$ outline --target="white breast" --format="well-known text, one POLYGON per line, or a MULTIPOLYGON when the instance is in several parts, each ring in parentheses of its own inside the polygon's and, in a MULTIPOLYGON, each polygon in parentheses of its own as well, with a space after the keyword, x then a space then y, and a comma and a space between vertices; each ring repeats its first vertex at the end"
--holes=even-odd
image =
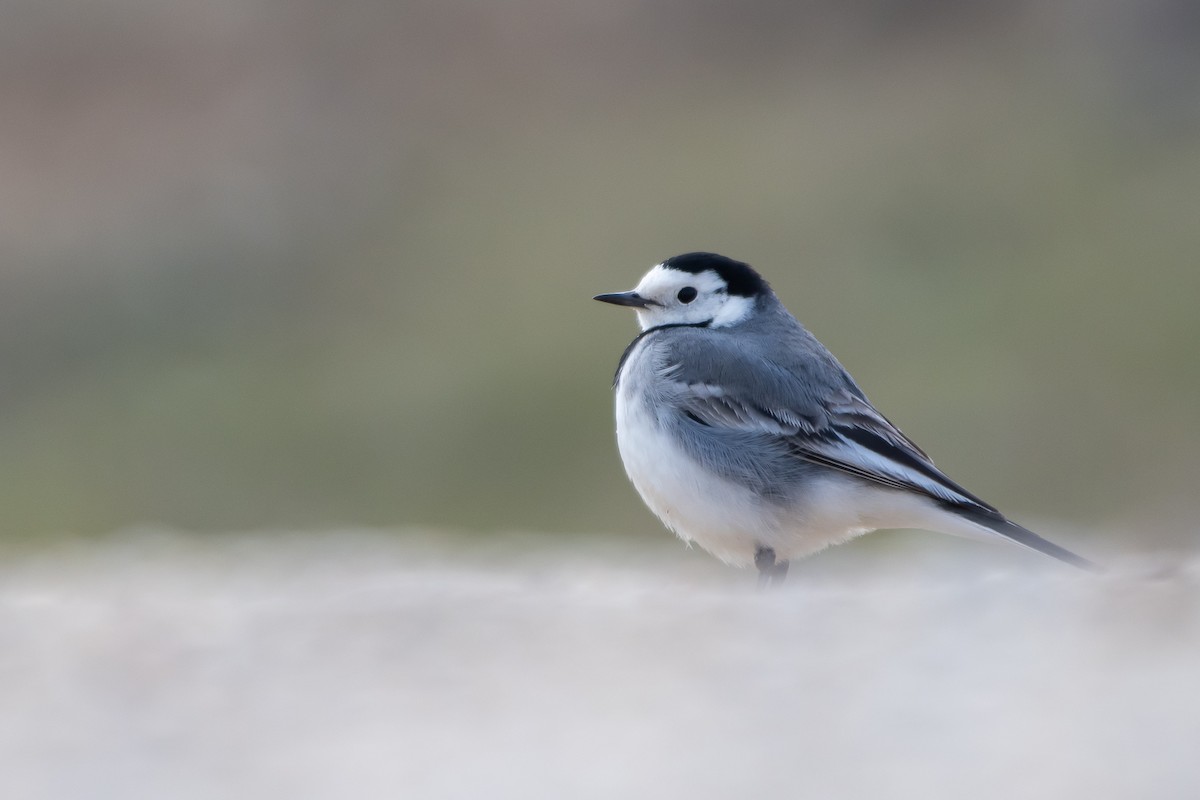
POLYGON ((648 507, 673 531, 685 541, 694 542, 725 562, 741 566, 752 564, 756 547, 763 545, 782 548, 780 510, 762 502, 753 492, 708 471, 681 449, 660 423, 655 410, 649 407, 644 388, 633 375, 653 375, 648 366, 637 362, 645 357, 645 344, 640 344, 630 356, 617 392, 616 411, 618 445, 627 474, 648 507))

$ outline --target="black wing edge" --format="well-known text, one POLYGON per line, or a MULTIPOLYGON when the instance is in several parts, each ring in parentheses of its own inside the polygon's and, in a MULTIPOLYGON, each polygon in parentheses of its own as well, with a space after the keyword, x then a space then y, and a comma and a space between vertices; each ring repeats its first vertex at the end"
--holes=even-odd
MULTIPOLYGON (((865 448, 906 467, 922 475, 952 493, 957 494, 984 510, 999 515, 999 511, 951 479, 935 467, 923 452, 897 429, 895 431, 915 452, 927 459, 923 461, 913 453, 909 452, 886 439, 878 433, 862 427, 835 425, 835 429, 845 438, 865 448)), ((940 498, 913 483, 908 488, 925 494, 936 499, 940 498)))
POLYGON ((1099 565, 1043 538, 1029 530, 1008 520, 997 513, 990 513, 968 506, 942 502, 943 507, 971 521, 981 525, 1019 544, 1081 569, 1097 574, 1103 574, 1106 570, 1099 565))

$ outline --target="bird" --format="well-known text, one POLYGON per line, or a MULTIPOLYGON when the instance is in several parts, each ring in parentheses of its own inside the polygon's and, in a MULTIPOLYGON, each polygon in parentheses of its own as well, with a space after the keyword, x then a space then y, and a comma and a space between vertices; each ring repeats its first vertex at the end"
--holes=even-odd
POLYGON ((617 445, 627 476, 649 509, 676 535, 733 567, 756 567, 760 586, 783 582, 791 562, 878 529, 913 528, 970 537, 1010 541, 1080 568, 1100 571, 1094 563, 1018 525, 944 474, 925 452, 877 410, 837 358, 787 310, 765 279, 751 265, 711 252, 691 252, 669 258, 651 268, 632 291, 595 295, 594 300, 634 309, 641 331, 621 354, 614 380, 617 445))

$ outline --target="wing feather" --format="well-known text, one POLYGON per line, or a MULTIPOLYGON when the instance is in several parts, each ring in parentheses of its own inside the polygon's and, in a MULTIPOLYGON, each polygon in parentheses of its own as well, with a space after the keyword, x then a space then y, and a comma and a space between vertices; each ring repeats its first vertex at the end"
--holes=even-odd
POLYGON ((767 406, 762 400, 748 397, 749 391, 711 382, 687 382, 676 378, 671 394, 692 421, 703 425, 777 437, 792 456, 892 488, 916 491, 943 502, 973 506, 985 511, 997 513, 994 508, 953 481, 938 469, 928 455, 864 399, 846 390, 833 391, 817 408, 796 409, 777 402, 767 406))

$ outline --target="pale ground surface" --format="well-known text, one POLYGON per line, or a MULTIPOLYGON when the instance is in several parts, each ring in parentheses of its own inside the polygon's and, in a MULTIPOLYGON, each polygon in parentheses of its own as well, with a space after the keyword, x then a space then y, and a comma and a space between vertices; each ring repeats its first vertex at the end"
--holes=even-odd
POLYGON ((29 553, 7 553, 0 569, 0 797, 37 799, 118 798, 772 798, 1194 798, 1200 796, 1200 571, 1196 556, 1128 557, 1082 547, 1115 567, 1112 575, 1094 579, 1020 551, 911 535, 883 548, 847 548, 808 561, 781 592, 756 593, 750 573, 728 570, 671 541, 559 542, 546 537, 457 538, 363 532, 192 536, 141 531, 29 553))

